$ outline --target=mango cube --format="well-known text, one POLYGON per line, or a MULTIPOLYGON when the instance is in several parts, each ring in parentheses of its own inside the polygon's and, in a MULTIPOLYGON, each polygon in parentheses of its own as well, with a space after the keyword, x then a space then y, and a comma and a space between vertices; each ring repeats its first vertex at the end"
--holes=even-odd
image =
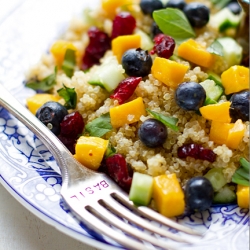
POLYGON ((127 35, 119 36, 112 40, 112 41, 111 45, 113 54, 117 57, 118 62, 121 62, 122 57, 125 52, 130 49, 135 49, 140 48, 141 44, 141 36, 137 34, 138 35, 127 35))
POLYGON ((37 93, 39 94, 35 94, 35 95, 28 98, 27 99, 26 101, 28 109, 35 115, 38 109, 44 104, 49 101, 54 101, 56 102, 60 100, 60 98, 61 97, 50 94, 42 93, 37 93))
POLYGON ((109 143, 109 141, 98 137, 91 137, 81 136, 77 141, 75 148, 75 153, 74 157, 82 164, 86 167, 93 170, 97 170, 99 167, 103 158, 109 143))
POLYGON ((58 66, 61 66, 64 59, 65 55, 67 49, 75 50, 77 53, 77 48, 70 42, 62 40, 57 40, 52 46, 50 50, 50 51, 54 57, 58 66))
POLYGON ((195 64, 204 67, 209 68, 213 65, 214 61, 214 55, 208 52, 205 47, 204 47, 193 39, 189 39, 181 44, 180 45, 178 48, 178 56, 182 57, 182 58, 195 64))
POLYGON ((232 104, 228 101, 220 103, 219 103, 207 105, 200 108, 199 110, 202 116, 207 119, 210 120, 221 122, 229 123, 231 120, 230 113, 229 115, 230 104, 232 104))
POLYGON ((139 121, 141 116, 144 115, 145 117, 146 113, 145 106, 144 107, 143 99, 139 97, 129 102, 125 103, 121 105, 110 108, 110 113, 111 125, 115 128, 121 127, 122 126, 126 124, 130 124, 139 121))
POLYGON ((242 66, 238 65, 234 65, 227 70, 222 73, 221 78, 222 84, 225 89, 225 93, 226 95, 238 92, 249 88, 249 68, 242 66))
POLYGON ((177 88, 178 84, 182 82, 186 72, 187 72, 188 68, 188 66, 169 60, 164 58, 156 57, 154 61, 152 66, 151 71, 154 77, 168 86, 172 88, 177 88))
POLYGON ((169 175, 162 175, 155 177, 154 176, 153 189, 153 197, 155 201, 156 207, 161 214, 167 217, 172 217, 183 214, 185 208, 184 193, 177 178, 175 174, 171 174, 169 175))
POLYGON ((234 125, 229 131, 226 143, 227 146, 233 149, 237 149, 239 145, 243 138, 246 128, 245 124, 243 124, 242 120, 238 119, 234 124, 234 125))
POLYGON ((239 185, 238 183, 237 188, 237 193, 236 191, 237 198, 237 202, 239 207, 244 208, 249 208, 249 186, 247 186, 239 185))
POLYGON ((114 18, 116 14, 117 8, 124 6, 128 6, 130 10, 131 9, 132 9, 134 1, 134 0, 102 0, 102 8, 106 13, 108 17, 108 18, 112 19, 114 18))

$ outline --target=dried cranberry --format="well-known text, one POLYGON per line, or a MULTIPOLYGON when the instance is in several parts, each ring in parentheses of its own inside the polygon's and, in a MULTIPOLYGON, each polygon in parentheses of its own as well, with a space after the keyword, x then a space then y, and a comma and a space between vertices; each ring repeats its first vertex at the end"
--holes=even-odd
POLYGON ((132 179, 130 175, 129 174, 128 167, 125 158, 120 154, 115 154, 107 158, 105 162, 106 170, 105 172, 122 188, 126 191, 128 192, 130 188, 132 181, 132 179))
POLYGON ((112 32, 111 38, 113 39, 119 36, 124 35, 128 35, 132 34, 136 26, 136 21, 134 17, 128 12, 120 12, 120 13, 116 15, 113 21, 112 32))
POLYGON ((118 101, 120 105, 121 104, 123 103, 131 97, 135 90, 138 85, 142 79, 142 77, 128 77, 119 83, 118 87, 114 90, 114 92, 110 97, 110 98, 119 100, 118 101))
POLYGON ((75 111, 65 116, 63 120, 60 124, 61 130, 60 135, 64 137, 76 139, 79 134, 81 134, 84 128, 84 121, 81 115, 78 111, 75 111))
POLYGON ((173 54, 173 52, 175 48, 175 42, 173 38, 164 34, 159 34, 155 36, 154 41, 154 46, 151 52, 151 54, 155 54, 155 53, 160 57, 166 58, 166 59, 170 58, 173 54))
POLYGON ((96 64, 99 64, 100 59, 104 56, 105 52, 111 48, 111 40, 109 36, 104 32, 95 27, 93 27, 89 29, 88 33, 89 39, 89 43, 85 51, 84 55, 82 59, 82 67, 81 65, 82 70, 86 70, 96 64))
POLYGON ((185 158, 189 156, 194 158, 197 159, 206 160, 210 162, 214 162, 216 159, 216 155, 212 150, 204 148, 200 145, 199 144, 189 143, 190 144, 186 144, 178 148, 178 157, 181 158, 185 158))
POLYGON ((197 144, 187 144, 183 146, 178 148, 178 157, 181 158, 186 158, 188 156, 192 157, 197 159, 199 154, 199 145, 197 144))
POLYGON ((201 147, 200 150, 199 155, 199 159, 206 160, 210 162, 214 162, 216 159, 216 155, 212 150, 201 147))
POLYGON ((58 139, 62 142, 73 155, 75 154, 75 148, 76 140, 75 138, 67 137, 60 135, 58 135, 58 139))

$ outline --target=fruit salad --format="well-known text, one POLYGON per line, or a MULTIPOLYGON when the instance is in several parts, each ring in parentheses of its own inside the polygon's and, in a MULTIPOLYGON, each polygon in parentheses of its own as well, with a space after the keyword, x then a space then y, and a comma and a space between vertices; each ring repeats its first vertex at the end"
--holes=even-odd
POLYGON ((249 31, 248 23, 249 5, 245 1, 189 0, 102 0, 99 7, 95 9, 85 9, 82 15, 73 19, 64 34, 50 46, 49 53, 43 55, 40 61, 28 71, 25 86, 35 91, 34 95, 27 99, 27 108, 55 134, 82 165, 95 171, 104 172, 129 194, 130 200, 137 205, 149 206, 165 216, 171 217, 208 209, 215 204, 225 204, 236 203, 243 208, 248 208, 249 204, 249 31))

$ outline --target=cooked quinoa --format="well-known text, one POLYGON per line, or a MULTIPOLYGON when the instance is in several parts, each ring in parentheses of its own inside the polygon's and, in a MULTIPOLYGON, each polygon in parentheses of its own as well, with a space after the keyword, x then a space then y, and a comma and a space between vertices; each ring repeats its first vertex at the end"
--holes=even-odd
MULTIPOLYGON (((174 117, 178 119, 179 132, 168 129, 168 138, 162 147, 152 148, 145 147, 138 137, 138 130, 143 121, 151 117, 149 114, 146 116, 141 116, 140 121, 129 125, 126 124, 107 133, 103 138, 108 139, 118 154, 122 154, 134 170, 142 173, 146 173, 152 176, 175 173, 183 187, 186 181, 195 176, 199 176, 205 174, 210 168, 222 168, 227 181, 231 182, 232 175, 239 166, 239 161, 240 157, 249 158, 249 122, 245 122, 246 128, 244 136, 242 141, 237 149, 231 149, 225 145, 219 145, 209 140, 209 134, 211 123, 200 115, 193 111, 186 111, 177 106, 174 97, 176 91, 165 84, 154 78, 150 73, 148 77, 144 77, 136 89, 132 99, 136 97, 142 97, 146 108, 164 115, 174 117), (178 147, 191 142, 200 144, 205 148, 212 149, 217 156, 216 161, 212 163, 190 157, 183 159, 178 158, 177 153, 178 147)), ((91 85, 88 82, 92 74, 99 70, 100 65, 95 65, 87 72, 82 72, 77 65, 74 74, 71 78, 67 77, 61 69, 59 69, 56 77, 57 84, 52 91, 57 96, 57 90, 64 85, 70 88, 75 88, 77 95, 77 105, 76 109, 80 112, 86 124, 99 116, 108 112, 110 108, 119 105, 117 100, 109 98, 110 94, 104 89, 99 86, 91 85)), ((88 43, 88 37, 86 33, 89 28, 80 17, 73 20, 64 35, 60 38, 72 42, 77 49, 78 54, 78 58, 81 58, 88 43)), ((38 64, 33 66, 27 74, 27 79, 35 78, 40 80, 53 73, 56 64, 52 54, 50 53, 42 56, 38 64)), ((203 68, 194 65, 184 60, 176 59, 177 62, 187 65, 189 68, 184 77, 183 81, 191 81, 199 83, 207 79, 207 74, 203 68)), ((209 24, 200 30, 198 36, 194 39, 204 46, 208 47, 219 34, 209 24)), ((107 34, 111 34, 112 21, 106 17, 102 9, 96 9, 89 14, 98 19, 99 28, 103 29, 107 34)), ((143 16, 138 8, 135 8, 137 27, 148 33, 152 22, 152 18, 143 16)), ((226 63, 218 56, 216 62, 211 70, 220 75, 227 67, 226 63)), ((108 59, 117 60, 110 49, 102 59, 101 62, 108 59)), ((200 1, 209 6, 211 5, 210 1, 200 1)), ((220 102, 226 101, 226 97, 222 95, 220 102)), ((61 104, 65 101, 60 100, 61 104)), ((174 49, 177 50, 178 46, 174 49)))

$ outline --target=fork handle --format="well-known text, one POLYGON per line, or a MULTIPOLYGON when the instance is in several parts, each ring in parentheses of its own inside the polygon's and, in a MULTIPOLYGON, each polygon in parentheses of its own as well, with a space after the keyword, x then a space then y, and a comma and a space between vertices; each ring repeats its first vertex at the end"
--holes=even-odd
MULTIPOLYGON (((0 83, 0 104, 13 115, 25 125, 40 139, 51 152, 55 158, 57 162, 63 161, 63 156, 67 157, 70 153, 68 150, 50 130, 25 107, 0 83)), ((60 169, 62 176, 66 176, 67 169, 60 167, 60 169)), ((59 166, 63 166, 63 164, 58 164, 59 166)))

